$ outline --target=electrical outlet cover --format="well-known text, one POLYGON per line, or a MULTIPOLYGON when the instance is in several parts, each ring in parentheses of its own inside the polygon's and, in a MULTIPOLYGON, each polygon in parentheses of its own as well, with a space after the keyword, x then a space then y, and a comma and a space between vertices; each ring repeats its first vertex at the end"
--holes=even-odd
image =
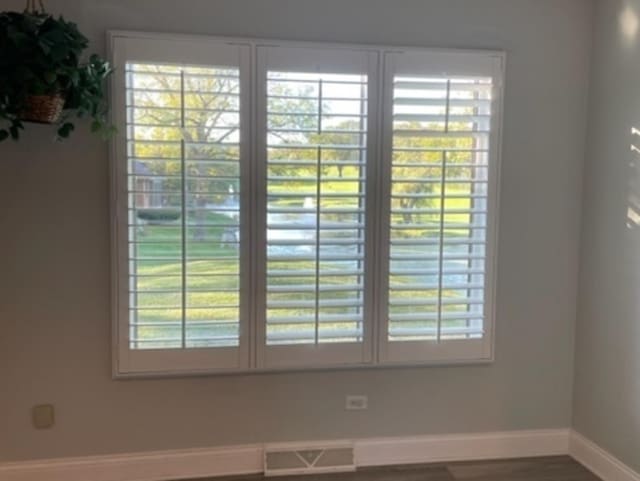
POLYGON ((54 409, 53 405, 40 405, 32 407, 32 418, 33 426, 37 429, 47 429, 52 428, 55 422, 55 416, 54 409))
POLYGON ((364 395, 347 395, 346 399, 345 408, 347 410, 364 410, 368 409, 368 396, 364 395))

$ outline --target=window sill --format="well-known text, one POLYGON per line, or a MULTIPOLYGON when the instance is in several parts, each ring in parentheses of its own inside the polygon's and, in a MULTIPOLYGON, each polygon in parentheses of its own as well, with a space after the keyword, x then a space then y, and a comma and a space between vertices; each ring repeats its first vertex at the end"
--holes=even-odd
POLYGON ((263 375, 276 374, 288 374, 318 372, 333 372, 375 370, 389 370, 419 368, 443 368, 485 366, 492 365, 495 361, 494 356, 488 358, 413 362, 393 362, 352 364, 336 366, 311 366, 268 368, 232 369, 211 369, 175 371, 135 372, 118 370, 116 366, 112 376, 114 380, 140 380, 149 379, 203 377, 263 375))

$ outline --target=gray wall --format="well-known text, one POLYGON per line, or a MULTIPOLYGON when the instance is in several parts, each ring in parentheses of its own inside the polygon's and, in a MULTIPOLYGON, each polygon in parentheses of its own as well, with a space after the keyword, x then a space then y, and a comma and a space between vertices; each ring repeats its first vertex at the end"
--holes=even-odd
POLYGON ((597 2, 589 134, 586 162, 583 237, 576 353, 576 373, 574 415, 574 425, 577 430, 634 468, 640 470, 640 303, 640 224, 629 213, 630 209, 640 215, 640 155, 630 150, 632 144, 640 148, 640 136, 631 134, 631 127, 640 128, 640 0, 609 0, 597 2))
MULTIPOLYGON (((52 144, 50 130, 31 127, 21 143, 0 145, 0 321, 0 461, 270 441, 569 427, 571 415, 574 331, 587 77, 591 36, 591 1, 584 0, 315 0, 47 0, 49 9, 77 20, 99 46, 103 46, 105 29, 129 29, 426 46, 505 49, 508 55, 500 227, 496 362, 490 366, 423 368, 128 381, 113 381, 110 375, 108 160, 106 146, 82 133, 66 144, 52 144), (57 424, 54 430, 41 432, 30 428, 29 407, 47 401, 57 405, 57 424), (370 409, 361 413, 343 411, 346 393, 369 394, 370 409)), ((23 0, 9 0, 1 5, 23 8, 23 0)))

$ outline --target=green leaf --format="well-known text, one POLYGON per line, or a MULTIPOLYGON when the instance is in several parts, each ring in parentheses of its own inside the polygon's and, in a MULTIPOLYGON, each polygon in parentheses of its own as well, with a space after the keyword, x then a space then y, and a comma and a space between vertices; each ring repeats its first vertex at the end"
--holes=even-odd
POLYGON ((74 86, 78 85, 80 78, 80 76, 77 70, 73 70, 69 72, 69 76, 74 86))
POLYGON ((29 36, 22 32, 21 32, 14 28, 9 28, 7 34, 8 38, 17 46, 25 45, 29 40, 29 36))
POLYGON ((12 125, 9 130, 10 134, 12 139, 17 140, 19 139, 19 128, 14 125, 12 125))
POLYGON ((67 122, 62 125, 58 130, 58 136, 63 139, 64 139, 68 138, 73 130, 75 130, 75 126, 71 123, 67 122))
POLYGON ((100 131, 102 128, 103 127, 101 122, 97 120, 94 120, 91 125, 91 131, 92 133, 96 133, 100 131))
POLYGON ((10 133, 6 130, 2 129, 1 131, 0 129, 0 143, 8 138, 9 138, 10 133))
POLYGON ((51 48, 49 44, 45 41, 43 40, 39 40, 38 44, 40 48, 45 55, 47 55, 51 52, 51 48))
POLYGON ((52 84, 58 79, 57 74, 54 72, 49 71, 44 73, 44 78, 47 83, 52 84))

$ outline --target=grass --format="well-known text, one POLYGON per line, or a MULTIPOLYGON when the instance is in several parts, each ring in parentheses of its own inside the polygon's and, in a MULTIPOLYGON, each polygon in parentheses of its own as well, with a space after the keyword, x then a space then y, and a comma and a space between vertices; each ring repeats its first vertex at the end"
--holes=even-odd
MULTIPOLYGON (((140 348, 181 347, 182 341, 183 301, 186 326, 186 346, 237 345, 239 310, 239 246, 226 244, 221 240, 226 226, 232 222, 228 216, 208 212, 204 220, 208 226, 198 229, 192 225, 193 213, 188 219, 186 249, 186 262, 182 262, 181 221, 159 225, 148 224, 136 231, 137 250, 133 300, 136 318, 132 330, 140 348), (186 284, 186 294, 182 294, 183 277, 186 284), (197 232, 200 240, 194 240, 197 232)), ((315 294, 311 292, 268 293, 268 303, 287 301, 308 301, 305 307, 267 308, 267 318, 313 316, 315 312, 315 294)), ((270 198, 279 206, 301 206, 308 187, 303 183, 290 182, 269 191, 270 198), (301 192, 301 197, 277 198, 280 193, 301 192)), ((394 291, 392 300, 426 298, 466 298, 467 291, 444 290, 440 295, 436 289, 428 290, 394 291)), ((313 333, 315 326, 313 322, 299 322, 295 324, 269 325, 267 333, 277 335, 302 329, 313 333)), ((301 277, 278 277, 269 279, 269 285, 282 287, 315 284, 315 276, 301 277)), ((315 271, 315 262, 311 260, 272 263, 268 269, 315 271)), ((335 322, 322 322, 320 330, 360 331, 361 327, 357 321, 335 319, 335 322)), ((437 306, 393 306, 389 309, 393 315, 414 313, 437 314, 437 306)), ((362 285, 362 279, 357 276, 327 276, 322 277, 322 285, 362 285)), ((360 298, 361 292, 356 290, 320 294, 319 301, 336 301, 360 298)), ((359 307, 320 307, 319 315, 342 316, 360 314, 359 307)), ((326 185, 324 192, 358 193, 358 182, 338 182, 326 185)), ((339 273, 347 267, 344 262, 325 262, 322 270, 339 273)), ((445 207, 457 209, 469 208, 469 201, 465 199, 450 199, 445 207)), ((425 254, 425 250, 409 247, 397 247, 394 254, 425 254)), ((469 234, 463 229, 450 229, 444 232, 446 237, 465 237, 469 234)), ((397 284, 415 283, 417 279, 407 276, 394 276, 391 281, 397 284)), ((451 222, 468 222, 468 214, 455 214, 446 219, 451 222)), ((341 200, 327 199, 321 207, 345 207, 341 200)), ((404 238, 424 236, 424 230, 401 231, 404 238)), ((443 306, 443 312, 455 312, 468 307, 464 304, 443 306)), ((396 322, 395 327, 416 327, 416 322, 396 322)), ((453 327, 464 325, 466 321, 443 321, 453 327)), ((417 325, 428 327, 435 322, 423 321, 417 325)), ((431 218, 435 228, 439 229, 437 218, 431 218)), ((416 267, 414 260, 404 267, 416 267)), ((353 197, 352 207, 357 205, 357 198, 353 197)), ((351 175, 345 168, 344 177, 351 175)), ((431 220, 426 216, 421 222, 431 220)), ((343 214, 335 214, 336 220, 343 214)))

